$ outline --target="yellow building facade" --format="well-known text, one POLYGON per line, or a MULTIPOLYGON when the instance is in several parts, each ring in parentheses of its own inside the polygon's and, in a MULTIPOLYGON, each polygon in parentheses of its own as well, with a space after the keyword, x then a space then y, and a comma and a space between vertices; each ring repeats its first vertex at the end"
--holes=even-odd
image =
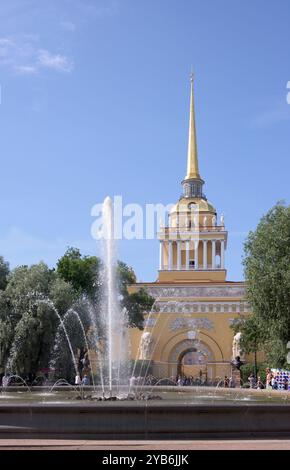
POLYGON ((187 171, 182 183, 183 195, 171 210, 166 224, 160 226, 158 236, 160 247, 158 278, 156 282, 138 283, 130 287, 130 293, 144 287, 155 300, 152 311, 145 316, 144 330, 131 329, 131 347, 133 359, 152 360, 152 373, 156 378, 174 377, 181 375, 199 377, 210 383, 231 375, 232 371, 231 361, 241 353, 239 346, 239 335, 234 336, 231 325, 235 318, 249 314, 250 309, 244 298, 245 286, 243 282, 233 282, 226 279, 225 257, 228 237, 223 215, 218 217, 216 209, 207 199, 203 191, 204 181, 200 175, 197 148, 194 102, 194 84, 191 76, 191 85, 187 171))

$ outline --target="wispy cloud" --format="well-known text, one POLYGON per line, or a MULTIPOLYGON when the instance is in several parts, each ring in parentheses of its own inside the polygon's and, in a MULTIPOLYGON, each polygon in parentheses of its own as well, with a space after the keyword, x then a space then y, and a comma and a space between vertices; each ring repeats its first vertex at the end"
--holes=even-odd
POLYGON ((37 36, 28 35, 23 37, 4 37, 0 38, 0 66, 5 67, 12 71, 13 73, 21 75, 32 75, 46 69, 54 70, 60 72, 71 72, 74 66, 73 61, 68 57, 59 53, 53 53, 39 46, 39 41, 37 36))
POLYGON ((59 71, 67 72, 71 72, 73 68, 73 62, 67 57, 63 55, 50 53, 48 50, 39 50, 38 53, 38 64, 42 67, 53 69, 59 71))

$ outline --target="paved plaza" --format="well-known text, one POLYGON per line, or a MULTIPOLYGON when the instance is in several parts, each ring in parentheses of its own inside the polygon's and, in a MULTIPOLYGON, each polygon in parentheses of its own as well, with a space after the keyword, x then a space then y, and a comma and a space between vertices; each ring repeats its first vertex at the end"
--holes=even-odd
POLYGON ((180 451, 185 450, 290 450, 290 440, 212 440, 154 441, 118 441, 74 440, 47 440, 37 439, 29 440, 4 439, 0 441, 0 451, 7 450, 109 450, 116 450, 120 451, 125 450, 151 450, 176 450, 180 451))

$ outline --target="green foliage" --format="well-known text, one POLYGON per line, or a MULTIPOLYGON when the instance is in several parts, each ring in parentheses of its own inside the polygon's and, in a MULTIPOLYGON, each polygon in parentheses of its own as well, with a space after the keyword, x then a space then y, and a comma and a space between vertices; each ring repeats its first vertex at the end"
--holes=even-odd
POLYGON ((60 278, 71 284, 77 295, 86 294, 92 297, 94 296, 98 284, 98 280, 100 264, 99 258, 92 256, 82 256, 78 249, 70 247, 63 256, 57 263, 57 273, 60 278))
POLYGON ((245 255, 244 262, 247 291, 247 298, 252 308, 253 316, 248 318, 244 323, 242 332, 244 336, 243 342, 249 346, 248 350, 253 351, 255 341, 262 346, 266 353, 271 366, 280 367, 286 366, 287 343, 290 339, 290 217, 290 206, 286 206, 279 202, 260 221, 255 231, 250 233, 245 244, 245 255))
POLYGON ((49 269, 43 262, 31 267, 25 266, 18 267, 9 274, 7 287, 0 298, 0 308, 3 326, 7 332, 7 336, 1 343, 1 362, 6 363, 9 354, 8 368, 12 371, 23 374, 30 372, 35 373, 41 368, 47 367, 57 327, 59 321, 52 307, 45 302, 46 298, 52 300, 62 316, 75 300, 75 294, 71 286, 63 280, 58 278, 54 270, 49 269))
POLYGON ((32 267, 24 266, 18 267, 11 272, 8 278, 8 283, 5 292, 6 297, 10 301, 11 307, 15 315, 21 316, 23 312, 29 310, 34 303, 41 298, 46 298, 49 296, 51 284, 55 279, 55 274, 53 270, 49 269, 45 263, 41 262, 38 264, 30 266, 32 267))
POLYGON ((7 279, 9 272, 9 265, 4 259, 1 255, 0 258, 0 290, 6 289, 5 288, 7 284, 7 279))
POLYGON ((148 313, 151 309, 154 303, 154 299, 149 295, 145 289, 141 289, 134 293, 129 294, 128 290, 128 286, 136 282, 136 277, 134 272, 132 268, 128 266, 123 262, 118 261, 118 265, 117 272, 119 291, 122 298, 121 303, 121 307, 126 309, 128 313, 128 321, 130 327, 136 327, 143 330, 144 317, 144 313, 148 313))
MULTIPOLYGON (((255 373, 255 365, 252 363, 248 363, 243 365, 240 367, 242 383, 246 384, 250 375, 255 373)), ((266 380, 266 369, 268 366, 264 363, 258 363, 257 366, 257 376, 260 376, 261 378, 262 383, 265 384, 266 380)))
MULTIPOLYGON (((53 307, 54 306, 64 322, 70 339, 74 354, 86 348, 83 332, 76 316, 72 311, 72 305, 78 313, 84 326, 85 332, 89 331, 90 323, 87 313, 89 304, 99 313, 99 292, 101 285, 101 261, 95 257, 82 256, 79 250, 75 248, 69 248, 65 254, 57 263, 57 270, 51 269, 43 262, 30 266, 20 266, 9 273, 8 266, 0 257, 0 369, 3 373, 6 366, 11 372, 24 375, 30 373, 36 373, 42 368, 47 368, 52 357, 57 370, 56 376, 72 380, 74 375, 72 356, 63 330, 53 307), (51 357, 56 338, 57 344, 51 357)), ((143 328, 144 313, 149 311, 154 301, 143 289, 130 295, 126 286, 136 282, 134 271, 124 263, 118 261, 117 279, 121 300, 121 308, 126 308, 128 315, 129 325, 143 328)), ((92 329, 88 338, 89 345, 93 334, 92 329)))
POLYGON ((67 282, 60 278, 57 277, 56 276, 50 287, 49 298, 51 299, 60 315, 63 316, 67 311, 73 304, 77 299, 76 293, 70 283, 67 282))
POLYGON ((15 334, 9 360, 7 365, 8 369, 14 373, 21 374, 26 374, 30 372, 35 373, 40 369, 47 366, 49 360, 50 352, 54 337, 57 321, 54 313, 51 308, 47 304, 41 303, 35 308, 33 312, 29 311, 23 314, 15 329, 15 334))
POLYGON ((249 317, 235 319, 232 325, 235 333, 240 332, 242 333, 241 340, 241 348, 243 352, 247 354, 253 352, 257 352, 260 345, 263 345, 265 338, 265 331, 258 317, 254 315, 247 316, 249 317))

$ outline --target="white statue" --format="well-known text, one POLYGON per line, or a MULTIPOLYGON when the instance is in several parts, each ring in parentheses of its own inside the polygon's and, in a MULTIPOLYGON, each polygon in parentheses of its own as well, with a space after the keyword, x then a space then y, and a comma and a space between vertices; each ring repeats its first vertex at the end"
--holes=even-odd
POLYGON ((242 334, 243 333, 239 332, 234 336, 233 340, 232 351, 232 359, 235 360, 237 356, 239 356, 241 360, 243 355, 241 348, 241 340, 242 334))
POLYGON ((212 226, 216 226, 216 216, 213 216, 212 219, 212 226))
POLYGON ((221 227, 222 226, 224 226, 224 214, 222 214, 220 218, 221 227))
POLYGON ((207 216, 204 216, 203 221, 203 226, 206 227, 207 225, 207 216))
POLYGON ((144 360, 152 359, 151 358, 153 341, 152 336, 150 332, 144 332, 141 337, 140 350, 140 354, 139 359, 144 360))
POLYGON ((197 227, 198 227, 199 223, 199 218, 197 214, 196 213, 193 217, 194 226, 197 227))

